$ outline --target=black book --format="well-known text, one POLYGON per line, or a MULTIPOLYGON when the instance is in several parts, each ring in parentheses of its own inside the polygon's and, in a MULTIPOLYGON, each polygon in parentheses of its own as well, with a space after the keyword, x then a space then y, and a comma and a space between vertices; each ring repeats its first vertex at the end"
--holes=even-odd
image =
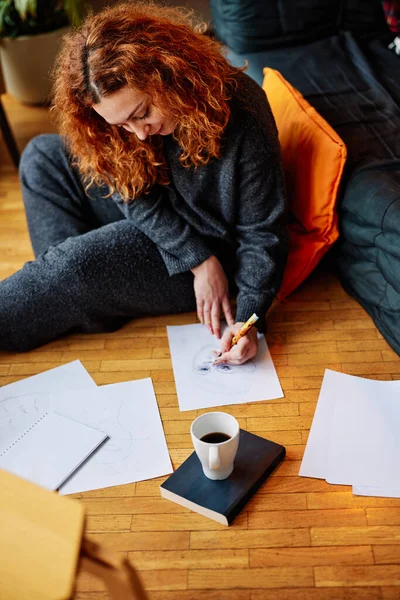
POLYGON ((268 477, 284 458, 286 453, 285 447, 241 429, 238 449, 235 459, 233 472, 227 479, 219 481, 211 480, 204 475, 200 460, 194 451, 185 461, 160 487, 162 497, 168 499, 225 525, 229 525, 268 477))

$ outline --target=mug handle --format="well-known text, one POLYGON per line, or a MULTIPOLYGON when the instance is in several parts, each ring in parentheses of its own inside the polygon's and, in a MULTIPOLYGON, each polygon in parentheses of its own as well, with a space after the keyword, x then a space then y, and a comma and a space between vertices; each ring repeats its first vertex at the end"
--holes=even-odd
POLYGON ((212 444, 209 448, 209 469, 211 470, 215 470, 219 468, 220 466, 220 459, 218 446, 212 444))

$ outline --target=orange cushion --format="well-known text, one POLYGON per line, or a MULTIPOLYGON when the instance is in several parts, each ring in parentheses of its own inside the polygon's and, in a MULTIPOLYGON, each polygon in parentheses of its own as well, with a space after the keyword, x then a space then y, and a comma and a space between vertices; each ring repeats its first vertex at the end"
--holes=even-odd
POLYGON ((295 88, 290 85, 279 72, 270 68, 265 68, 263 86, 268 98, 277 125, 281 147, 287 194, 289 215, 289 251, 288 260, 278 297, 283 300, 300 285, 311 272, 338 237, 338 218, 336 207, 339 188, 347 153, 345 145, 339 136, 295 88))

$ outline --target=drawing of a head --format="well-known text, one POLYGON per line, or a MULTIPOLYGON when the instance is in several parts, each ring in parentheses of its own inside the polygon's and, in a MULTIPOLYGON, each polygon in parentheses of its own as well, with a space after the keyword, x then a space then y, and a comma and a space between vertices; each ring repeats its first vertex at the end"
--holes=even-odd
POLYGON ((251 386, 251 378, 256 366, 253 361, 249 361, 242 365, 230 365, 226 364, 214 365, 213 362, 215 358, 213 354, 216 346, 208 345, 200 349, 193 359, 193 371, 197 380, 198 386, 209 391, 220 393, 228 393, 239 394, 244 392, 251 386))

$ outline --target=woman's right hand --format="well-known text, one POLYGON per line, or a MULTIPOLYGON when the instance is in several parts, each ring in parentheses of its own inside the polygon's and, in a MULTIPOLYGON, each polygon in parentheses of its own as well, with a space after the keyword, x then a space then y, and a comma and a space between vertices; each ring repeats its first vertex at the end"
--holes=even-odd
POLYGON ((201 323, 205 324, 211 333, 215 334, 217 338, 221 338, 220 319, 222 311, 229 326, 234 325, 234 320, 229 300, 229 288, 227 278, 220 262, 215 256, 212 256, 191 270, 194 276, 194 289, 195 293, 198 317, 201 323))

